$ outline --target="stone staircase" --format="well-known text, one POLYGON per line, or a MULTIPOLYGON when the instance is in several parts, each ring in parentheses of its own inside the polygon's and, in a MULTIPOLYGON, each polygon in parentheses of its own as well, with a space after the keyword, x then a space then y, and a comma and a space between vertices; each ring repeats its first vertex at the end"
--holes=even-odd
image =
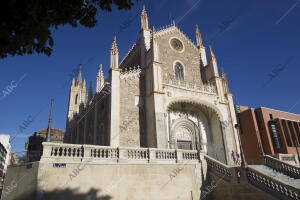
POLYGON ((287 175, 284 174, 272 168, 265 165, 250 165, 249 168, 253 168, 275 179, 283 182, 293 187, 300 189, 300 179, 296 179, 287 175))
POLYGON ((263 165, 249 165, 244 167, 238 166, 228 166, 208 156, 204 156, 207 164, 207 170, 210 177, 216 181, 220 181, 224 184, 219 184, 220 186, 214 188, 210 196, 209 200, 219 199, 226 196, 227 197, 222 199, 237 199, 241 200, 246 199, 252 199, 256 200, 261 199, 267 200, 271 199, 290 200, 300 200, 300 168, 289 164, 279 160, 270 156, 263 156, 263 165))

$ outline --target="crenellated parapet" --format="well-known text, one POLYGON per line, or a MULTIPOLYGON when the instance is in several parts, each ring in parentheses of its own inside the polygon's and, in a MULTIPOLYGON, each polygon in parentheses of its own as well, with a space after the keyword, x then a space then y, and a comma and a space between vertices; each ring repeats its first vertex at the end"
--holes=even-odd
POLYGON ((122 79, 126 79, 132 77, 139 77, 143 75, 142 70, 140 66, 133 66, 135 67, 124 68, 120 73, 120 78, 122 79))

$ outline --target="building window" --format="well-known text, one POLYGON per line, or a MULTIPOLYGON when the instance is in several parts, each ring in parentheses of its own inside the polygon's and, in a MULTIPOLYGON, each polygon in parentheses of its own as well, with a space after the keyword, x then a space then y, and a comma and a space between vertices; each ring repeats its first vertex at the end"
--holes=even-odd
POLYGON ((293 128, 293 125, 291 121, 288 121, 288 127, 290 131, 292 138, 293 141, 291 142, 295 145, 292 146, 295 146, 297 142, 297 138, 296 140, 297 136, 293 128))
POLYGON ((283 129, 286 140, 289 147, 292 147, 292 142, 288 132, 288 127, 287 129, 286 121, 284 120, 282 120, 283 129))
POLYGON ((273 120, 273 115, 271 114, 269 114, 271 120, 273 120))
POLYGON ((174 68, 175 76, 177 80, 184 80, 184 76, 183 67, 179 62, 176 62, 174 68))
POLYGON ((178 39, 176 38, 174 38, 170 40, 170 44, 172 48, 180 52, 184 51, 183 50, 183 46, 182 42, 178 39))
POLYGON ((240 105, 235 104, 234 106, 235 110, 236 113, 240 113, 240 105))
POLYGON ((280 137, 278 133, 277 127, 276 126, 276 122, 272 121, 270 121, 269 124, 270 131, 274 147, 277 149, 279 149, 281 146, 281 142, 280 137))
POLYGON ((255 109, 254 113, 255 111, 255 113, 257 124, 260 131, 262 131, 263 130, 261 118, 260 113, 259 114, 257 109, 255 109))
POLYGON ((77 104, 78 100, 78 93, 75 98, 75 104, 77 104))
MULTIPOLYGON (((297 122, 294 122, 294 127, 295 127, 298 138, 299 144, 300 142, 300 132, 299 127, 297 122)), ((300 144, 299 145, 300 147, 300 144)))

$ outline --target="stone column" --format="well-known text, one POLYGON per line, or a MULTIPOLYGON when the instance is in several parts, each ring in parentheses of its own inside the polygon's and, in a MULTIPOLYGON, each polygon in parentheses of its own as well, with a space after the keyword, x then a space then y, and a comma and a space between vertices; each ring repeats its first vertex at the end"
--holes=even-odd
POLYGON ((167 136, 165 130, 166 130, 165 126, 166 126, 164 118, 164 103, 163 99, 165 94, 162 90, 162 80, 161 76, 162 74, 160 64, 162 63, 157 62, 153 62, 152 73, 153 71, 152 77, 153 75, 153 86, 152 95, 154 107, 154 114, 155 120, 154 118, 155 126, 156 138, 157 148, 167 148, 168 146, 167 136))
MULTIPOLYGON (((99 141, 97 141, 97 134, 99 134, 99 130, 97 130, 98 114, 98 105, 96 101, 96 104, 94 108, 94 125, 93 123, 94 127, 94 131, 92 132, 94 132, 93 136, 94 134, 93 140, 93 144, 96 145, 97 145, 99 141)), ((99 136, 98 137, 99 139, 99 136)))
POLYGON ((228 123, 223 124, 225 123, 223 122, 224 123, 220 123, 222 135, 223 142, 224 148, 224 152, 227 166, 230 163, 234 163, 231 160, 229 154, 230 156, 229 152, 230 154, 230 149, 228 147, 227 141, 227 137, 225 136, 229 135, 227 133, 228 123))
POLYGON ((110 98, 110 146, 114 147, 118 147, 120 143, 120 135, 119 137, 120 129, 120 69, 118 68, 111 68, 110 70, 111 86, 110 91, 111 89, 110 98))

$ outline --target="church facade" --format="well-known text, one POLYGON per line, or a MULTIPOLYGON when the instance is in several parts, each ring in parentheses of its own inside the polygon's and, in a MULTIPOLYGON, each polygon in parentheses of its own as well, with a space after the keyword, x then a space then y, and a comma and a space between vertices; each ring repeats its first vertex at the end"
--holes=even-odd
POLYGON ((230 156, 231 152, 239 149, 238 135, 234 127, 236 120, 232 96, 229 90, 227 81, 224 71, 220 76, 216 58, 210 46, 207 50, 203 45, 201 35, 197 25, 195 30, 196 43, 192 42, 174 23, 166 28, 149 30, 148 17, 144 6, 141 15, 141 25, 140 36, 123 60, 119 63, 119 55, 116 38, 114 38, 110 54, 110 62, 109 77, 105 80, 101 64, 97 76, 96 91, 94 95, 91 86, 86 91, 86 82, 82 80, 81 70, 79 70, 77 80, 73 79, 70 91, 65 137, 63 142, 75 144, 89 144, 116 147, 143 147, 169 149, 187 149, 198 150, 227 164, 232 163, 230 156))

